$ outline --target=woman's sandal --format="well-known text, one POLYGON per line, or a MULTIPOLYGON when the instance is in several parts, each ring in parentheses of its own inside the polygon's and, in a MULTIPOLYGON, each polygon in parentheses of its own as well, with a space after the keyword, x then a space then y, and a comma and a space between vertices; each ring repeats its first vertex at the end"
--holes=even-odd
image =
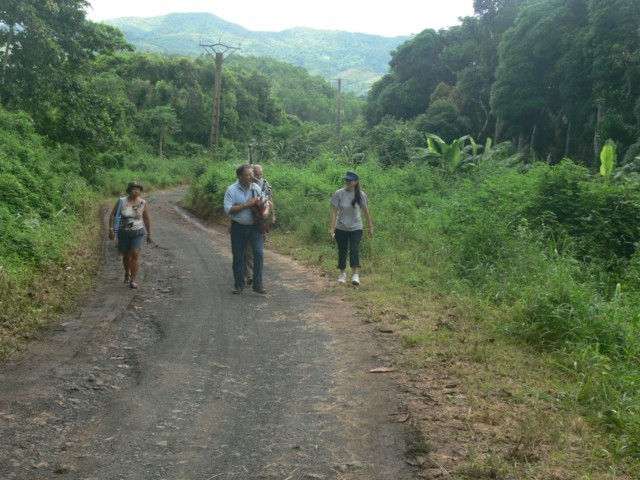
POLYGON ((131 289, 136 289, 138 288, 138 284, 136 282, 132 281, 130 281, 129 285, 131 289))

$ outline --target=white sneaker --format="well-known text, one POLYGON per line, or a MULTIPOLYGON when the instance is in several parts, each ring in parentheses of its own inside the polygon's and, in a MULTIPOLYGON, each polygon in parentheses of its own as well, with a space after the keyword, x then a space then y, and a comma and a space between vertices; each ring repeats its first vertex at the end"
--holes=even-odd
POLYGON ((339 275, 338 279, 338 283, 342 284, 346 284, 346 272, 341 272, 339 275))
POLYGON ((354 273, 351 280, 351 283, 356 286, 360 284, 359 275, 358 273, 354 273))

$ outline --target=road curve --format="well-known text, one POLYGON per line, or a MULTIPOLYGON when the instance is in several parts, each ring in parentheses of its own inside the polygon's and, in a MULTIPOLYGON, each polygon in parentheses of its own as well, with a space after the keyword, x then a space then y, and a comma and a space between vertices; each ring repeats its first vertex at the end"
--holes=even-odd
POLYGON ((112 244, 104 246, 106 267, 96 286, 76 312, 65 317, 55 330, 0 368, 0 479, 165 479, 169 480, 258 479, 408 479, 418 477, 405 460, 409 426, 395 421, 403 411, 391 376, 368 374, 369 369, 383 364, 374 339, 334 283, 284 257, 268 251, 265 257, 265 285, 269 293, 264 297, 248 291, 239 296, 231 294, 232 280, 229 238, 222 228, 206 228, 174 204, 180 198, 175 194, 147 196, 151 210, 156 244, 144 249, 140 290, 133 291, 121 283, 121 266, 112 244))

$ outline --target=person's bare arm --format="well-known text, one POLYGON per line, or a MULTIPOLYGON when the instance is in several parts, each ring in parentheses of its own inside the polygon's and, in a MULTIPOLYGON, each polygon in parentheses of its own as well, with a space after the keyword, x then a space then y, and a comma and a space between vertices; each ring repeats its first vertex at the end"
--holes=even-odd
POLYGON ((255 204, 258 199, 257 197, 254 197, 249 199, 245 202, 240 204, 236 204, 231 207, 229 211, 230 214, 234 214, 240 212, 240 211, 250 207, 255 204))
POLYGON ((335 237, 335 226, 337 215, 338 208, 334 205, 332 208, 330 219, 330 224, 329 233, 331 237, 335 237))
POLYGON ((151 222, 148 204, 145 204, 143 212, 143 220, 147 234, 147 243, 151 243, 152 241, 151 228, 151 222))
POLYGON ((368 208, 364 208, 363 211, 367 220, 368 224, 368 233, 370 237, 372 237, 374 233, 374 229, 370 212, 368 208))

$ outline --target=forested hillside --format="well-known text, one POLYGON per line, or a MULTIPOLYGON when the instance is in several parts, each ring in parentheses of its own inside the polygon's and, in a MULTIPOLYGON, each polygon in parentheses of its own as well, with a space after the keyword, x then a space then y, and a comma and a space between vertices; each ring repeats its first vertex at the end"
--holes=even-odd
POLYGON ((177 13, 153 18, 122 18, 107 20, 106 24, 120 28, 127 40, 139 50, 165 54, 177 54, 199 57, 203 52, 200 43, 218 43, 222 38, 225 44, 241 47, 238 55, 268 57, 303 67, 312 73, 317 74, 328 80, 335 78, 345 78, 344 89, 359 95, 365 95, 374 81, 387 72, 390 52, 409 37, 400 36, 391 38, 351 32, 316 30, 307 28, 295 28, 277 32, 252 31, 208 13, 177 13))
POLYGON ((378 124, 385 115, 398 119, 411 119, 419 130, 437 132, 448 140, 469 133, 480 139, 509 140, 521 151, 527 147, 539 157, 556 163, 565 155, 592 167, 599 163, 598 156, 605 139, 615 139, 623 163, 633 163, 640 150, 640 49, 639 45, 640 3, 636 0, 616 0, 605 2, 589 0, 547 0, 541 1, 503 0, 489 1, 474 1, 477 16, 465 18, 461 25, 440 31, 426 30, 402 45, 393 53, 390 71, 370 90, 366 116, 370 125, 378 124))
MULTIPOLYGON (((119 31, 108 26, 85 21, 80 0, 66 0, 38 12, 27 2, 18 2, 4 13, 7 18, 2 20, 9 28, 0 31, 5 48, 0 93, 3 106, 10 110, 21 110, 29 113, 39 133, 53 142, 69 146, 79 158, 78 170, 87 178, 92 178, 98 168, 106 166, 119 156, 113 151, 125 153, 142 145, 158 154, 161 137, 171 152, 191 152, 208 146, 213 99, 214 63, 212 58, 167 57, 159 54, 133 53, 119 31), (111 160, 101 159, 104 154, 111 160)), ((278 131, 281 140, 287 140, 301 128, 302 122, 334 123, 336 90, 322 78, 309 75, 305 69, 273 60, 237 57, 225 63, 222 93, 222 126, 223 148, 235 149, 234 141, 242 151, 249 141, 268 143, 272 131, 278 131)), ((343 121, 352 122, 358 114, 361 102, 346 94, 342 102, 343 121)))

